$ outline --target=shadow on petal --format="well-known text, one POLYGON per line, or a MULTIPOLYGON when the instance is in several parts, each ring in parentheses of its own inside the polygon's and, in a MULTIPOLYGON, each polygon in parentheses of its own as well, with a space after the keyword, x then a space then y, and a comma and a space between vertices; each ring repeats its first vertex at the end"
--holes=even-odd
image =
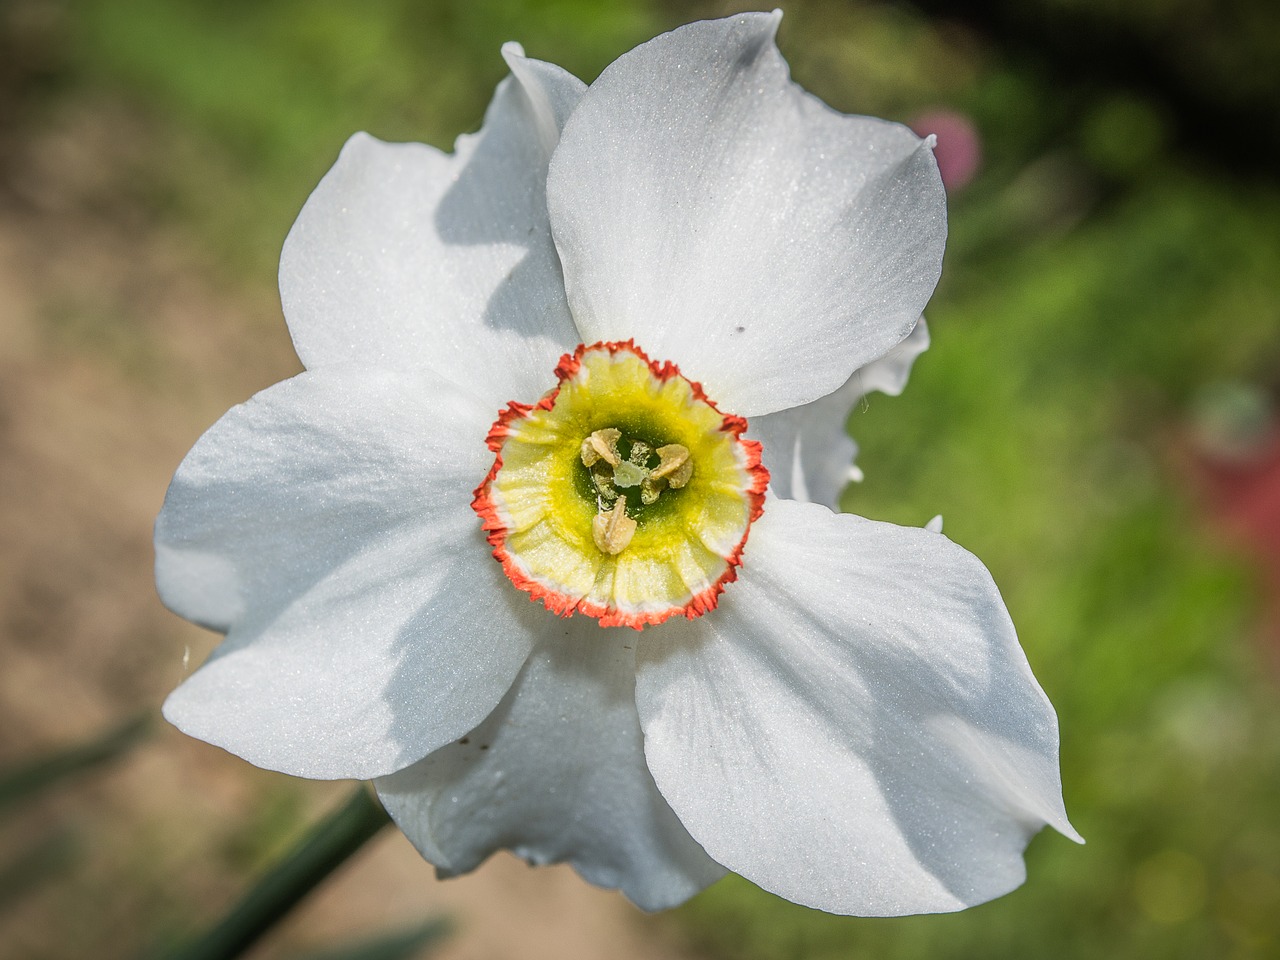
POLYGON ((400 746, 399 765, 408 766, 466 733, 491 714, 511 687, 549 614, 509 584, 477 523, 453 546, 452 555, 441 553, 439 563, 448 565, 444 573, 430 584, 415 613, 404 622, 393 645, 398 660, 385 698, 392 715, 389 736, 400 746), (422 713, 436 715, 435 736, 427 742, 422 738, 422 713))
MULTIPOLYGON (((493 291, 482 318, 487 326, 524 335, 545 334, 571 345, 579 339, 568 311, 559 259, 552 240, 545 193, 548 153, 542 140, 536 108, 514 75, 502 81, 487 114, 484 127, 478 134, 459 138, 456 151, 460 166, 455 182, 443 196, 435 213, 435 228, 442 242, 452 245, 518 248, 524 254, 493 291)), ((560 98, 576 97, 578 81, 557 68, 541 65, 543 69, 528 80, 560 85, 549 93, 560 98)))

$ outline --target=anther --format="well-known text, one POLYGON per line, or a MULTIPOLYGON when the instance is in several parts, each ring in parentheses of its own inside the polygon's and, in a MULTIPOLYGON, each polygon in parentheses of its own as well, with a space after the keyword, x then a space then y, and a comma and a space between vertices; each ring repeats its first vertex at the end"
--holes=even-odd
POLYGON ((637 526, 636 522, 625 514, 625 499, 619 497, 611 510, 598 513, 593 519, 592 529, 594 544, 603 552, 612 555, 617 555, 627 548, 631 541, 637 526))
POLYGON ((581 458, 584 465, 590 467, 602 459, 611 466, 616 467, 622 462, 616 445, 621 438, 621 432, 614 428, 605 428, 595 431, 583 440, 581 447, 581 458))
POLYGON ((651 475, 655 480, 664 479, 671 488, 678 489, 686 485, 691 477, 693 467, 688 449, 681 444, 671 444, 658 448, 657 453, 660 459, 659 464, 651 471, 651 475))

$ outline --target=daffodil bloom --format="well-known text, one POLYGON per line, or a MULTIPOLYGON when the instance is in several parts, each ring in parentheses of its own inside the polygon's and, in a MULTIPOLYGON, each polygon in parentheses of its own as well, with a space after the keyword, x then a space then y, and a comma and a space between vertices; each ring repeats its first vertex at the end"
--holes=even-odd
POLYGON ((833 912, 878 915, 955 910, 1003 894, 1024 880, 1023 847, 1045 823, 1074 838, 1061 801, 1056 716, 1029 669, 998 591, 979 560, 940 534, 831 512, 854 453, 842 421, 865 389, 898 390, 926 335, 919 318, 940 274, 946 206, 930 144, 897 124, 836 113, 792 83, 774 41, 778 13, 692 24, 642 45, 614 62, 592 86, 507 44, 508 68, 479 133, 460 138, 453 153, 355 135, 308 201, 284 246, 280 274, 283 308, 304 373, 264 391, 214 424, 179 467, 156 527, 159 593, 174 611, 227 637, 164 706, 170 721, 261 766, 305 777, 371 779, 398 825, 443 876, 466 872, 503 847, 534 863, 564 862, 650 910, 677 904, 731 870, 790 900, 833 912))

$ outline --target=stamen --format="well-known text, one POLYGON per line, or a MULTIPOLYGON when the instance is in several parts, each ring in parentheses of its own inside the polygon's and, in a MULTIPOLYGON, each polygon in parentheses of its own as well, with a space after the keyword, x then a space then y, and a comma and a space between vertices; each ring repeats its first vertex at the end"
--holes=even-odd
POLYGON ((667 486, 678 489, 686 485, 692 475, 692 463, 688 449, 680 444, 669 444, 657 449, 658 464, 651 469, 648 464, 655 452, 649 444, 639 439, 633 440, 626 460, 622 460, 618 445, 623 436, 617 428, 605 428, 594 431, 582 441, 580 448, 581 461, 591 471, 591 478, 597 492, 599 513, 593 518, 593 540, 600 550, 614 556, 627 548, 638 524, 626 512, 626 499, 620 491, 639 487, 641 504, 647 506, 654 504, 667 486))
POLYGON ((635 521, 625 515, 625 499, 619 497, 611 511, 602 511, 594 517, 592 527, 593 539, 598 549, 610 555, 617 555, 627 548, 631 541, 637 526, 635 521))
POLYGON ((678 489, 686 485, 692 475, 693 466, 688 449, 680 444, 671 444, 658 448, 657 453, 660 459, 659 465, 652 470, 651 475, 654 479, 665 479, 671 488, 678 489))
POLYGON ((591 471, 592 480, 597 492, 602 508, 611 508, 614 501, 619 498, 620 494, 615 488, 611 477, 608 471, 597 467, 591 471))
POLYGON ((585 466, 590 467, 602 460, 615 468, 620 464, 621 458, 616 445, 621 438, 621 432, 613 428, 605 428, 594 432, 583 441, 581 449, 581 457, 585 466))

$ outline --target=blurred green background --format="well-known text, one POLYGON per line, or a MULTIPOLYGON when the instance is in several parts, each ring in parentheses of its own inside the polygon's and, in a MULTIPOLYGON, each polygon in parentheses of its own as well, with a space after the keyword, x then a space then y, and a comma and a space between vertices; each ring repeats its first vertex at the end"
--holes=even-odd
MULTIPOLYGON (((1004 593, 1033 667, 1060 713, 1066 802, 1087 847, 1045 834, 1029 848, 1027 885, 1001 900, 958 915, 875 921, 829 917, 783 902, 731 877, 675 912, 656 934, 674 955, 719 958, 1275 957, 1280 954, 1280 454, 1275 412, 1280 376, 1280 10, 1268 1, 1153 0, 1118 8, 1101 0, 896 4, 807 0, 787 4, 779 41, 798 81, 838 109, 938 128, 942 153, 957 144, 981 149, 975 176, 951 183, 951 235, 942 282, 928 312, 934 340, 902 398, 870 396, 849 419, 866 479, 845 493, 846 510, 916 526, 941 512, 948 535, 984 559, 1004 593)), ((71 364, 142 425, 170 418, 171 443, 104 454, 104 470, 161 490, 182 452, 224 406, 293 371, 270 288, 281 242, 302 203, 352 130, 449 147, 457 134, 474 129, 504 68, 497 49, 509 38, 589 80, 630 46, 683 22, 740 8, 699 3, 485 0, 330 2, 326 0, 6 0, 0 14, 0 248, 32 251, 33 304, 27 347, 0 354, 10 419, 48 404, 20 386, 71 364), (129 271, 174 245, 184 253, 163 275, 231 299, 176 333, 156 320, 145 269, 119 288, 77 282, 107 263, 40 272, 88 234, 100 235, 129 271), (220 335, 213 325, 237 303, 245 317, 220 335)), ((294 833, 310 787, 262 775, 238 801, 251 825, 224 828, 211 849, 176 848, 117 798, 107 810, 71 799, 35 824, 129 822, 132 839, 86 845, 75 871, 52 870, 44 889, 0 899, 0 924, 25 956, 121 956, 214 916, 233 888, 294 833), (24 926, 19 910, 47 917, 102 896, 112 908, 84 912, 74 930, 24 926), (205 888, 190 875, 200 865, 221 879, 205 888)), ((134 679, 112 681, 103 716, 157 703, 175 677, 146 663, 173 654, 177 620, 151 611, 126 621, 100 655, 134 679)), ((50 725, 15 697, 4 707, 3 757, 15 760, 92 729, 93 713, 50 725)), ((23 620, 7 596, 4 644, 33 658, 58 654, 58 639, 34 643, 57 600, 36 593, 23 620)), ((145 527, 121 549, 147 605, 145 527)), ((24 564, 57 562, 57 554, 13 533, 6 549, 24 564)), ((3 867, 31 853, 10 834, 3 867)), ((104 502, 84 492, 86 517, 104 502)))

